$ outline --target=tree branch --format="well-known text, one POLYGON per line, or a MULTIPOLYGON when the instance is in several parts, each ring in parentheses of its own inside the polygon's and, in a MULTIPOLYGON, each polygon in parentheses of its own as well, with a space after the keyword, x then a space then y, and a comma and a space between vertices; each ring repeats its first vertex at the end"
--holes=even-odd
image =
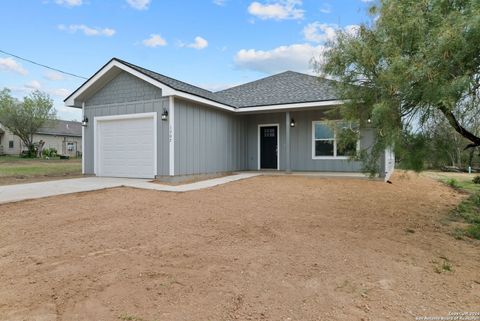
POLYGON ((443 114, 445 116, 449 123, 456 131, 458 133, 465 138, 472 142, 473 143, 466 145, 465 150, 470 148, 474 148, 475 147, 480 146, 480 137, 477 136, 472 133, 463 127, 458 121, 453 113, 445 106, 440 104, 439 109, 443 114))

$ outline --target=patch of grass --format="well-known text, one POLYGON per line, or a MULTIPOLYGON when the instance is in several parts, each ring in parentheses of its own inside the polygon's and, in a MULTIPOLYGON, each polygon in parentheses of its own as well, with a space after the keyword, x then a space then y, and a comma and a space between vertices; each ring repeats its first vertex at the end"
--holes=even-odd
MULTIPOLYGON (((475 193, 470 195, 467 199, 463 200, 452 212, 453 218, 460 220, 464 222, 469 224, 463 231, 466 236, 480 240, 480 193, 475 193)), ((460 237, 460 231, 456 230, 455 234, 460 237)))
POLYGON ((450 178, 446 180, 447 185, 448 185, 453 188, 460 188, 460 184, 458 182, 455 178, 450 178))
POLYGON ((452 264, 450 262, 447 257, 439 257, 443 260, 442 261, 441 263, 435 260, 431 260, 434 265, 433 270, 434 268, 434 272, 440 274, 446 272, 452 272, 453 270, 452 264))
POLYGON ((56 159, 34 159, 22 158, 15 156, 2 156, 0 159, 0 177, 20 177, 24 178, 40 176, 60 176, 72 174, 81 174, 81 159, 62 160, 56 159))

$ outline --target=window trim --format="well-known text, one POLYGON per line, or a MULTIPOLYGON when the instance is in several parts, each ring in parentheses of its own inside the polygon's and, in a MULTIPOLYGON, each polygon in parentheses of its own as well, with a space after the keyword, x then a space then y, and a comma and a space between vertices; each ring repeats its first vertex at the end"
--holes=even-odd
MULTIPOLYGON (((337 156, 337 137, 336 128, 333 129, 334 137, 333 136, 334 145, 333 149, 334 155, 332 156, 316 156, 315 153, 315 143, 317 140, 320 141, 329 141, 332 139, 316 139, 315 136, 315 125, 318 124, 325 124, 328 122, 324 120, 315 120, 317 121, 312 121, 312 125, 311 130, 312 128, 311 146, 312 160, 348 160, 352 157, 350 156, 337 156)), ((357 154, 360 149, 360 140, 359 138, 356 145, 356 148, 357 154)))

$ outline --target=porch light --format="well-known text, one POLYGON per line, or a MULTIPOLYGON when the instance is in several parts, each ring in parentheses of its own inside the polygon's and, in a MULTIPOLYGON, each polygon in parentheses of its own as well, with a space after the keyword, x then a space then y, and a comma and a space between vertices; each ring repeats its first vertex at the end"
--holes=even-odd
POLYGON ((167 109, 164 109, 162 115, 161 113, 161 117, 162 121, 166 121, 168 118, 168 113, 167 109))
POLYGON ((82 121, 82 125, 83 127, 87 127, 88 123, 88 117, 84 117, 82 121))
POLYGON ((371 124, 370 123, 372 122, 371 118, 368 118, 367 121, 367 123, 371 124))
POLYGON ((294 119, 292 118, 290 122, 290 127, 293 127, 291 128, 295 127, 296 123, 294 119))

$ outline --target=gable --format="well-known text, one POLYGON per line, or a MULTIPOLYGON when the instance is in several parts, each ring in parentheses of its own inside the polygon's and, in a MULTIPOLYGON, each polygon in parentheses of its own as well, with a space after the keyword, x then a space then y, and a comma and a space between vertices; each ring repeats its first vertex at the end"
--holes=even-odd
POLYGON ((122 71, 94 94, 86 101, 86 105, 100 105, 120 103, 158 99, 162 98, 162 90, 148 83, 141 79, 126 72, 122 71))

